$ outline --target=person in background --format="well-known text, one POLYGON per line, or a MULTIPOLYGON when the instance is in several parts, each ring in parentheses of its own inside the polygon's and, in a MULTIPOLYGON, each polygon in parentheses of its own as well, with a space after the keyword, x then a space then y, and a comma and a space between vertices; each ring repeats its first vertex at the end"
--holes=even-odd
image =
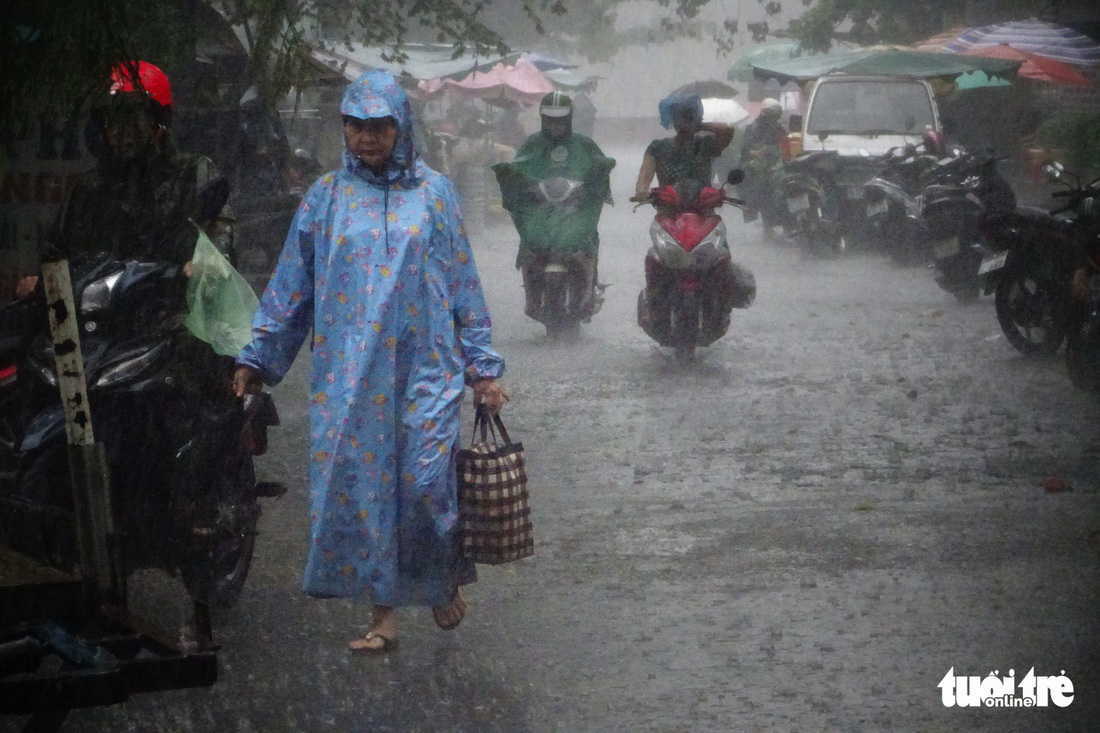
POLYGON ((593 137, 597 111, 587 92, 582 90, 573 95, 572 101, 573 107, 573 129, 578 133, 588 137, 593 137))
POLYGON ((302 589, 314 597, 369 598, 373 609, 367 633, 348 645, 353 654, 384 654, 397 648, 397 607, 429 606, 440 629, 453 629, 463 619, 467 605, 459 587, 476 579, 475 566, 460 554, 457 535, 456 457, 463 386, 472 386, 475 402, 497 412, 508 398, 498 381, 505 362, 491 347, 491 321, 452 183, 423 163, 412 141, 413 122, 407 97, 390 72, 375 68, 348 86, 341 105, 346 146, 342 168, 319 178, 303 198, 286 239, 283 252, 253 321, 253 340, 237 357, 236 393, 259 392, 261 382, 278 383, 288 371, 306 337, 311 334, 311 538, 302 589))
POLYGON ((505 103, 502 113, 495 121, 493 125, 493 135, 496 142, 515 150, 526 140, 527 134, 519 117, 520 111, 520 104, 510 100, 505 103))
POLYGON ((735 130, 734 126, 721 123, 702 123, 703 112, 701 98, 695 94, 676 97, 668 97, 660 102, 659 109, 661 123, 666 129, 672 127, 676 133, 671 137, 653 140, 646 149, 636 182, 635 195, 631 200, 637 202, 647 200, 654 174, 660 187, 687 179, 698 182, 700 186, 709 186, 711 181, 711 163, 732 141, 735 130))
POLYGON ((515 267, 522 272, 526 296, 525 313, 532 318, 539 317, 539 304, 544 287, 543 270, 553 252, 574 258, 583 272, 584 282, 577 289, 586 295, 575 306, 583 321, 594 315, 602 303, 603 286, 598 283, 598 223, 604 204, 611 203, 609 175, 616 162, 607 156, 592 139, 573 130, 574 106, 569 95, 555 91, 543 96, 539 108, 541 128, 526 139, 517 151, 514 161, 494 166, 505 209, 509 211, 521 239, 515 267), (556 178, 578 181, 582 184, 578 201, 562 202, 547 200, 539 191, 539 183, 556 178))
POLYGON ((492 165, 512 159, 515 149, 494 141, 490 138, 491 126, 482 118, 470 118, 463 125, 458 136, 448 144, 448 167, 458 192, 466 225, 472 232, 481 232, 485 228, 491 193, 488 181, 489 169, 492 165))
MULTIPOLYGON (((117 258, 182 264, 188 273, 197 238, 196 224, 201 225, 213 242, 232 259, 234 218, 228 206, 223 206, 216 216, 206 219, 200 210, 200 191, 219 178, 218 170, 207 157, 178 152, 171 138, 172 92, 170 81, 160 68, 143 60, 119 65, 113 70, 109 90, 92 110, 91 119, 95 136, 89 143, 98 159, 96 167, 78 178, 57 218, 41 258, 74 257, 85 254, 108 253, 117 258)), ((39 277, 29 275, 18 282, 15 296, 24 298, 33 292, 39 277)))
MULTIPOLYGON (((636 183, 634 202, 649 202, 651 180, 656 175, 659 187, 674 185, 683 190, 690 201, 712 182, 712 163, 730 145, 736 129, 727 123, 703 123, 703 105, 698 94, 666 97, 658 104, 662 126, 675 128, 675 136, 655 140, 647 147, 636 183)), ((722 296, 723 317, 728 325, 728 312, 734 307, 747 307, 756 296, 755 280, 748 270, 730 261, 727 267, 719 273, 716 282, 722 296)), ((645 258, 646 303, 655 303, 666 294, 671 281, 669 272, 650 251, 645 258)))
POLYGON ((783 146, 787 144, 788 134, 780 123, 782 109, 777 99, 768 98, 763 101, 761 110, 756 119, 746 127, 741 146, 741 164, 746 176, 739 188, 747 205, 745 212, 745 221, 754 221, 758 214, 762 220, 764 241, 772 241, 776 239, 775 227, 782 224, 787 214, 782 184, 784 172, 783 146))

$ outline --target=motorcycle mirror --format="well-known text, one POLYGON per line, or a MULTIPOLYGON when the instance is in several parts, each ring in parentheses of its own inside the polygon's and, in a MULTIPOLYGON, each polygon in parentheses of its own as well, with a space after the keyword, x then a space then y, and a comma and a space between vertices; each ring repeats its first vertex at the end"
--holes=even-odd
POLYGON ((229 183, 227 177, 220 176, 205 184, 199 192, 198 197, 198 210, 200 222, 205 223, 215 219, 227 202, 229 195, 229 183))
POLYGON ((726 181, 730 185, 737 185, 745 179, 745 172, 741 169, 733 169, 728 173, 726 181))

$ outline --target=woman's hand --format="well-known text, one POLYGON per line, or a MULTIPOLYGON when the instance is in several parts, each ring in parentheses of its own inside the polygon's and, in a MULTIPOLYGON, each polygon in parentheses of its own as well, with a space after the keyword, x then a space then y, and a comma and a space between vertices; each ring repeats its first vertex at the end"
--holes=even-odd
POLYGON ((484 403, 492 414, 497 414, 506 402, 510 401, 510 396, 505 392, 496 379, 492 378, 486 378, 473 383, 474 396, 473 401, 475 407, 484 403))
POLYGON ((260 372, 251 366, 239 365, 234 374, 232 385, 235 396, 242 397, 246 394, 259 394, 262 390, 262 378, 260 372))

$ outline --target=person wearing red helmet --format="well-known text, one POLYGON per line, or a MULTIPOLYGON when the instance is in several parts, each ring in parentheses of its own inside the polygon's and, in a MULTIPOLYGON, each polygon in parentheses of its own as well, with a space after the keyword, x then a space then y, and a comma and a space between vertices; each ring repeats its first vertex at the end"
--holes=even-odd
POLYGON ((121 64, 112 71, 110 89, 91 114, 90 145, 97 154, 98 165, 78 180, 59 216, 51 245, 68 258, 82 252, 108 252, 121 259, 174 262, 184 265, 191 260, 197 235, 193 222, 201 225, 218 247, 232 256, 232 216, 226 207, 214 216, 200 210, 200 192, 219 177, 216 168, 207 157, 178 152, 171 139, 172 87, 163 71, 151 63, 139 61, 121 64))
MULTIPOLYGON (((169 132, 172 115, 172 90, 167 76, 156 65, 143 61, 123 63, 113 69, 108 90, 91 112, 88 143, 99 163, 77 180, 58 216, 41 256, 45 259, 107 252, 120 259, 176 262, 188 273, 197 235, 193 222, 199 224, 221 250, 233 259, 233 215, 226 205, 214 217, 200 210, 200 192, 219 178, 215 165, 205 156, 182 154, 174 147, 169 132)), ((16 286, 16 297, 26 297, 35 291, 38 276, 25 277, 16 286)))

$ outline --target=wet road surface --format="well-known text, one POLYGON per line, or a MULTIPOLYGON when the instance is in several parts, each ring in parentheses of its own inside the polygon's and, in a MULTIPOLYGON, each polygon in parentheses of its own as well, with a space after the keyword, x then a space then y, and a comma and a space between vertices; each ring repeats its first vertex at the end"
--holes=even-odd
MULTIPOLYGON (((612 149, 616 200, 601 224, 601 279, 610 283, 606 305, 575 343, 550 343, 539 325, 523 316, 515 237, 506 219, 494 218, 473 244, 495 323, 495 344, 508 361, 506 424, 527 449, 536 533, 536 556, 511 566, 481 569, 465 622, 454 632, 438 632, 427 610, 402 613, 402 648, 387 659, 350 657, 345 643, 364 631, 368 610, 362 602, 308 600, 298 589, 307 541, 307 390, 304 358, 275 393, 283 421, 259 467, 261 477, 288 481, 288 495, 265 502, 255 562, 239 606, 219 621, 221 679, 213 688, 135 697, 124 706, 72 712, 63 731, 887 731, 1086 731, 1100 722, 1098 424, 1100 405, 1072 388, 1059 359, 1024 359, 1000 335, 990 298, 960 306, 921 268, 899 269, 871 251, 827 261, 804 257, 790 244, 762 244, 758 224, 745 225, 738 211, 725 209, 735 257, 755 272, 760 295, 749 310, 735 311, 730 333, 682 367, 637 328, 634 310, 651 212, 627 204, 639 162, 637 153, 612 149), (1011 710, 944 707, 938 685, 951 667, 958 676, 1023 675, 1034 666, 1035 674, 1068 676, 1076 694, 1070 706, 1011 710), (1063 476, 1070 490, 1048 494, 1042 484, 1051 475, 1063 476)), ((183 612, 178 588, 153 576, 139 577, 134 605, 171 622, 183 612)))

